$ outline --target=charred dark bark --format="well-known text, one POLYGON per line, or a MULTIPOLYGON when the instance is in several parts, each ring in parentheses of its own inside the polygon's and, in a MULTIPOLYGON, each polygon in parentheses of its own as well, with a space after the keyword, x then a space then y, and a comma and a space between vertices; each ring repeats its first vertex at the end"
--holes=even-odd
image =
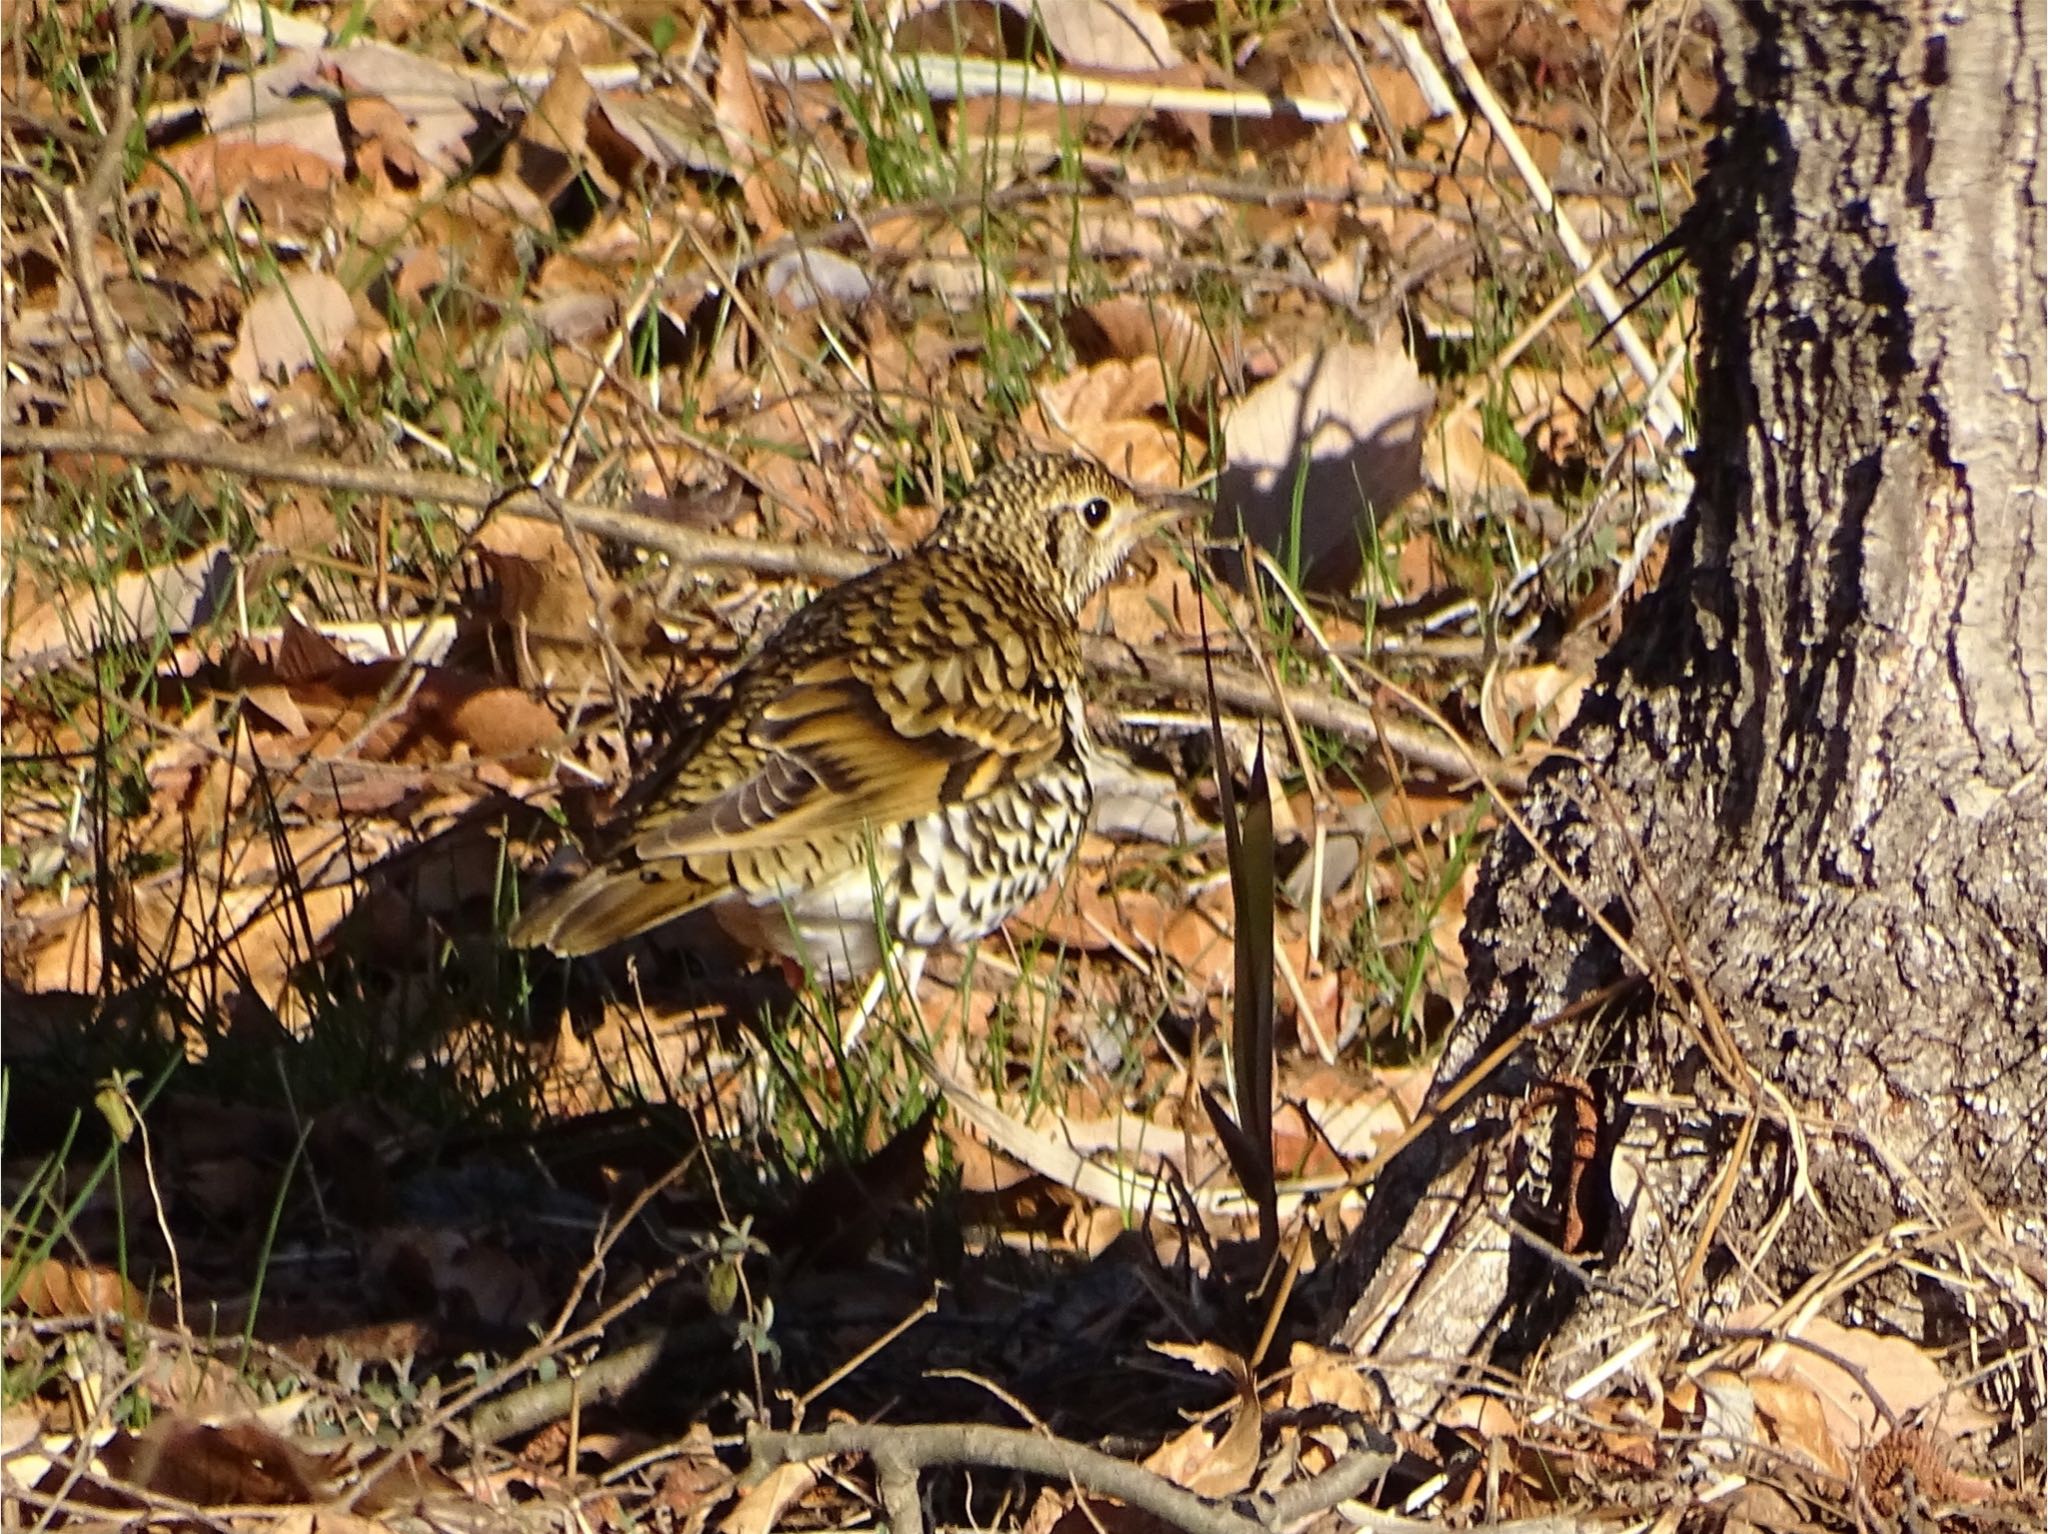
POLYGON ((1997 1275, 1977 1293, 1976 1345, 2016 1349, 2009 1382, 2038 1392, 2017 1349, 2026 1314, 2038 1325, 2044 1165, 2044 636, 2042 11, 2026 1, 1966 12, 1905 4, 1734 4, 1717 11, 1725 83, 1718 145, 1687 228, 1701 315, 1695 498, 1666 575, 1607 660, 1564 759, 1541 771, 1520 811, 1546 855, 1511 831, 1494 846, 1466 925, 1474 988, 1438 1078, 1446 1085, 1520 1030, 1532 1030, 1483 1101, 1388 1173, 1344 1273, 1353 1303, 1339 1338, 1382 1359, 1401 1405, 1426 1411, 1451 1359, 1519 1366, 1539 1347, 1562 1379, 1597 1363, 1619 1329, 1665 1323, 1673 1349, 1693 1345, 1692 1325, 1745 1303, 1779 1301, 1866 1249, 1880 1254, 1849 1276, 1850 1305, 1938 1346, 1956 1337, 1967 1276, 1997 1275), (1590 1118, 1583 1157, 1546 1185, 1491 1149, 1526 1128, 1531 1106, 1590 1118))

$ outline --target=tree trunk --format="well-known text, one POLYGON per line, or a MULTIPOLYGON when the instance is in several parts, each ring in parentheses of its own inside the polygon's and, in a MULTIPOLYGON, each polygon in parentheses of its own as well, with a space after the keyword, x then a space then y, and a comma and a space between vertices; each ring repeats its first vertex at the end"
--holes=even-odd
POLYGON ((1701 1324, 1838 1277, 1856 1316, 1942 1348, 1969 1336, 1978 1350, 1952 1379, 2002 1360, 2003 1384, 2038 1404, 2039 1242, 2044 1191, 2044 692, 2042 18, 2038 0, 1980 8, 1739 0, 1716 10, 1724 78, 1720 137, 1685 237, 1700 283, 1697 491, 1662 586, 1637 609, 1581 713, 1570 759, 1552 759, 1519 809, 1539 845, 1504 829, 1467 919, 1473 997, 1439 1069, 1440 1090, 1522 1034, 1487 1096, 1447 1121, 1386 1173, 1341 1272, 1341 1340, 1380 1359, 1397 1405, 1428 1414, 1458 1361, 1520 1367, 1541 1347, 1553 1382, 1574 1378, 1647 1329, 1673 1351, 1697 1351, 1701 1324), (1547 1179, 1508 1146, 1553 1123, 1547 1179))

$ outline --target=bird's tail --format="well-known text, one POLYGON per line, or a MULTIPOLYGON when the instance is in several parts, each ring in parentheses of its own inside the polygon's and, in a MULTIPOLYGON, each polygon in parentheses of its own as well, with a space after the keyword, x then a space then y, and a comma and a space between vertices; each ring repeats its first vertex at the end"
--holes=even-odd
POLYGON ((717 899, 718 891, 652 863, 624 868, 598 868, 534 902, 510 927, 507 938, 514 947, 543 948, 567 958, 598 952, 717 899))

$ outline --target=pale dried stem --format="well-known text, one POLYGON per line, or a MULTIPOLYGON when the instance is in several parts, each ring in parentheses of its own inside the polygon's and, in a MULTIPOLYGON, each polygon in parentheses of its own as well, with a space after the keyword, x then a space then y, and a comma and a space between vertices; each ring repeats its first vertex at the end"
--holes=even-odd
POLYGON ((558 494, 567 488, 566 471, 574 455, 575 440, 587 412, 608 378, 630 335, 664 281, 684 237, 680 231, 672 237, 620 315, 607 340, 606 346, 583 391, 579 394, 553 450, 528 477, 528 484, 537 489, 548 487, 550 479, 557 481, 552 487, 558 494))
MULTIPOLYGON (((865 1455, 875 1463, 893 1512, 915 1505, 915 1477, 928 1468, 980 1465, 1046 1476, 1095 1494, 1113 1496, 1191 1534, 1274 1534, 1357 1497, 1393 1464, 1392 1445, 1376 1435, 1323 1472, 1273 1494, 1251 1494, 1228 1502, 1199 1496, 1142 1467, 1043 1433, 981 1425, 947 1424, 884 1426, 838 1424, 813 1434, 758 1432, 748 1439, 753 1461, 747 1476, 755 1479, 777 1466, 845 1454, 865 1455)), ((1373 1514, 1371 1527, 1422 1530, 1429 1525, 1373 1514)))
POLYGON ((128 137, 135 120, 137 49, 132 0, 114 0, 116 61, 111 119, 107 122, 98 153, 80 188, 62 187, 56 191, 78 301, 101 361, 102 373, 115 395, 146 431, 159 432, 175 427, 175 418, 155 402, 145 384, 128 364, 122 349, 122 329, 108 303, 94 246, 98 213, 114 192, 122 170, 128 137))
MULTIPOLYGON (((32 452, 92 454, 148 462, 184 462, 327 490, 385 495, 554 522, 558 511, 531 490, 506 496, 463 476, 341 464, 333 461, 285 456, 195 433, 168 432, 149 436, 72 429, 20 428, 10 433, 3 447, 9 455, 32 452)), ((1252 717, 1281 720, 1291 713, 1296 722, 1366 743, 1381 741, 1406 760, 1457 780, 1476 775, 1500 788, 1520 789, 1526 771, 1456 739, 1382 719, 1375 710, 1307 689, 1288 687, 1231 667, 1217 667, 1213 677, 1219 702, 1252 717)), ((697 531, 592 503, 564 501, 559 512, 586 534, 609 537, 698 565, 826 580, 844 580, 871 567, 872 559, 851 550, 748 539, 697 531)), ((1187 699, 1206 698, 1210 677, 1198 660, 1128 646, 1109 636, 1089 636, 1083 640, 1085 656, 1093 669, 1187 699)), ((1448 730, 1432 710, 1423 717, 1448 730)))
POLYGON ((1637 335, 1617 294, 1598 269, 1595 258, 1561 208, 1552 189, 1523 144, 1511 120, 1471 56, 1447 0, 1423 0, 1447 59, 1505 150, 1538 207, 1549 220, 1563 249, 1585 281, 1587 290, 1631 366, 1652 391, 1645 410, 1658 431, 1667 438, 1679 435, 1684 430, 1684 415, 1672 395, 1666 375, 1637 335))

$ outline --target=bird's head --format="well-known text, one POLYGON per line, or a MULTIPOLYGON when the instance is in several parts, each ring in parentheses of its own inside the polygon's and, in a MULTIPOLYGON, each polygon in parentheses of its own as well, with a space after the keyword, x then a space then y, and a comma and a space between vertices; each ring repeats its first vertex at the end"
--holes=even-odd
POLYGON ((1003 462, 975 482, 941 519, 929 540, 935 545, 1011 561, 1048 586, 1068 612, 1078 614, 1086 599, 1115 575, 1137 543, 1149 533, 1187 514, 1198 504, 1188 497, 1144 494, 1089 459, 1047 454, 1023 456, 1003 462))

